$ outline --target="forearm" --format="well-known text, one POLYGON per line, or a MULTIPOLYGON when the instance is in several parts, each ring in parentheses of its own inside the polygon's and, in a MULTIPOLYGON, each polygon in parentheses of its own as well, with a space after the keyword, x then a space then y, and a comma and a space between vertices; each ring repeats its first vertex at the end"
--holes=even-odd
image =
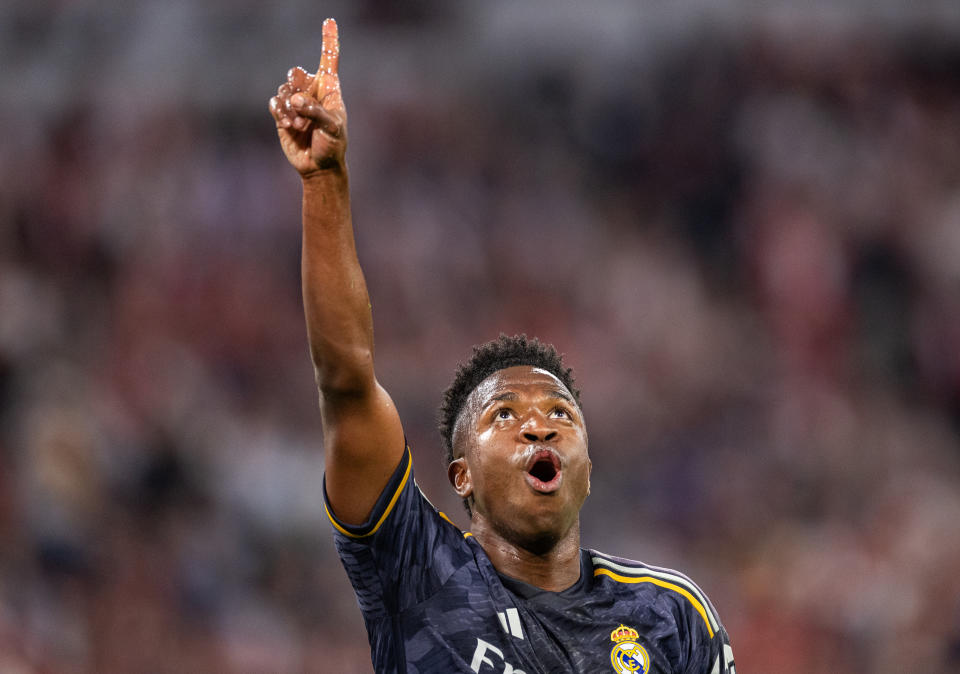
POLYGON ((336 22, 328 18, 322 27, 323 47, 319 68, 315 76, 293 67, 268 104, 286 158, 302 177, 303 189, 302 288, 308 339, 320 395, 320 408, 324 431, 325 481, 329 507, 342 522, 357 524, 364 523, 401 457, 404 447, 404 432, 390 395, 375 380, 373 365, 373 333, 370 303, 355 247, 350 208, 349 183, 345 159, 347 144, 347 117, 341 94, 338 71, 339 41, 336 22))
POLYGON ((373 363, 373 330, 369 298, 356 251, 351 218, 348 174, 345 166, 328 168, 303 180, 302 282, 304 306, 310 350, 320 391, 329 394, 349 395, 362 394, 374 386, 373 363))

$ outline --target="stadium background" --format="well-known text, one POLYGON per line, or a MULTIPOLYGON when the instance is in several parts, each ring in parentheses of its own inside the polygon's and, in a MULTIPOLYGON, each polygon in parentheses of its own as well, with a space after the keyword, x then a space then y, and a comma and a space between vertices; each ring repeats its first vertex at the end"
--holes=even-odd
POLYGON ((380 377, 398 402, 425 492, 463 526, 465 515, 446 487, 433 422, 438 395, 471 345, 506 331, 541 335, 566 353, 582 385, 595 467, 592 494, 583 513, 584 545, 687 571, 707 590, 725 619, 741 672, 942 673, 960 671, 960 6, 950 2, 744 3, 726 2, 315 2, 64 2, 12 0, 0 12, 0 457, 0 672, 368 672, 364 630, 321 509, 321 432, 299 301, 299 186, 277 145, 265 104, 291 64, 316 65, 324 16, 340 20, 358 245, 373 297, 380 377))

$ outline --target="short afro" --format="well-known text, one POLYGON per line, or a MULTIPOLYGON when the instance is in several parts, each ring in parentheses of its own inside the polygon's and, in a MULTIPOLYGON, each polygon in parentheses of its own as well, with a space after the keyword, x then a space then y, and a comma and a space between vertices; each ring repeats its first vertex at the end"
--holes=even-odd
POLYGON ((453 381, 443 394, 438 416, 438 427, 444 443, 447 466, 454 460, 453 444, 452 439, 457 419, 470 393, 482 382, 494 372, 515 366, 526 365, 543 369, 557 377, 572 394, 577 405, 580 406, 580 391, 575 388, 572 369, 564 366, 562 358, 553 345, 541 343, 537 338, 528 339, 525 334, 510 337, 502 333, 499 338, 474 347, 472 357, 465 363, 459 365, 453 381))

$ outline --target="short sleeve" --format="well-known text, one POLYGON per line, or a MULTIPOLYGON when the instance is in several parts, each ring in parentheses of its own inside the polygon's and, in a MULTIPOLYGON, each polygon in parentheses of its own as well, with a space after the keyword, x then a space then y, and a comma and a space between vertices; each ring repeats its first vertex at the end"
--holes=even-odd
POLYGON ((691 639, 690 648, 691 652, 690 665, 685 669, 686 674, 735 674, 734 657, 728 634, 721 623, 716 611, 705 595, 699 594, 702 600, 700 616, 695 616, 688 610, 691 639))
MULTIPOLYGON (((473 557, 461 532, 426 499, 415 482, 411 452, 408 447, 365 523, 355 526, 347 525, 336 518, 327 503, 327 513, 333 525, 336 547, 365 617, 369 620, 397 614, 433 595, 455 571, 473 557)), ((324 482, 324 498, 326 503, 327 497, 324 482)))

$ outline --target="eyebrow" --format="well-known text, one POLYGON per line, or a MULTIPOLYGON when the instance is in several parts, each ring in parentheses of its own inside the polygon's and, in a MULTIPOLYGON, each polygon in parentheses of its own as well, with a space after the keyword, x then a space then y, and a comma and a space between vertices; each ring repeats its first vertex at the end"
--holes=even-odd
POLYGON ((567 393, 560 389, 551 389, 548 393, 548 397, 554 398, 558 398, 566 401, 572 404, 574 401, 572 397, 567 393))
MULTIPOLYGON (((484 403, 484 408, 495 402, 506 401, 517 401, 520 396, 516 393, 511 391, 508 391, 492 396, 484 403)), ((554 388, 547 391, 547 397, 561 399, 573 404, 574 402, 572 397, 564 391, 558 388, 554 388)))

